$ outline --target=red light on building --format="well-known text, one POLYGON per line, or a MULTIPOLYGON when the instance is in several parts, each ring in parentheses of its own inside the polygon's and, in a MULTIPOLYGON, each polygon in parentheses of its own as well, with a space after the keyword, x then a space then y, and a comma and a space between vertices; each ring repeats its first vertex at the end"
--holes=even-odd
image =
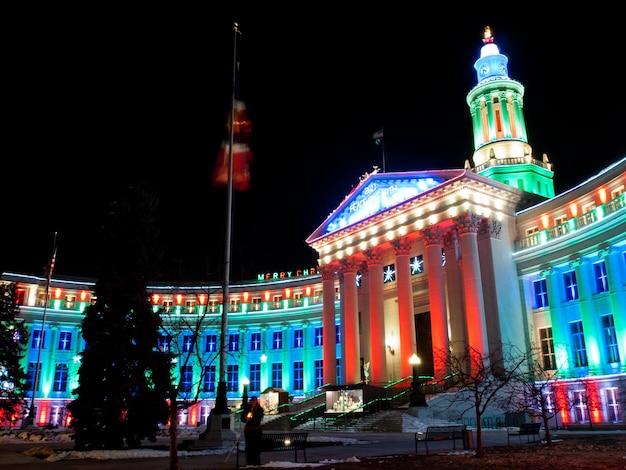
POLYGON ((83 290, 82 292, 81 290, 79 297, 81 302, 85 302, 87 300, 88 296, 88 292, 83 290))
POLYGON ((284 294, 286 299, 290 299, 291 297, 291 290, 290 288, 286 288, 284 294))
POLYGON ((305 289, 305 294, 306 296, 310 296, 311 294, 311 287, 309 286, 308 285, 305 289))
POLYGON ((60 299, 62 295, 62 289, 58 288, 57 287, 54 291, 54 295, 55 299, 60 299))
POLYGON ((269 301, 270 299, 271 293, 269 291, 265 291, 264 295, 264 299, 265 301, 269 301))
POLYGON ((160 301, 160 295, 156 294, 153 294, 152 297, 152 301, 153 305, 158 305, 160 301))
POLYGON ((177 305, 181 305, 183 301, 184 298, 182 294, 178 294, 174 297, 176 298, 176 303, 177 305))
POLYGON ((542 216, 541 217, 541 221, 544 229, 546 229, 550 226, 549 225, 550 220, 548 215, 544 215, 542 216))
POLYGON ((598 191, 599 197, 602 204, 605 204, 607 200, 607 193, 605 188, 600 188, 598 191))
POLYGON ((206 304, 207 298, 207 296, 203 294, 199 294, 201 295, 198 295, 198 302, 201 306, 202 305, 206 304))
POLYGON ((249 295, 251 295, 247 292, 244 292, 242 295, 242 296, 244 303, 248 303, 249 299, 249 295))

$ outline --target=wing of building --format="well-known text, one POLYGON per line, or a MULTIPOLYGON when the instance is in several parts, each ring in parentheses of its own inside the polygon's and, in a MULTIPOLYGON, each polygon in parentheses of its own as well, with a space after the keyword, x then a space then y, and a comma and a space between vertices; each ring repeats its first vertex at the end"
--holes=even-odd
MULTIPOLYGON (((449 374, 440 352, 454 353, 461 346, 486 354, 506 343, 524 350, 537 349, 546 370, 553 371, 573 407, 560 411, 562 424, 589 422, 608 424, 621 423, 626 375, 626 156, 617 156, 614 164, 562 194, 555 195, 552 166, 545 155, 537 159, 528 140, 523 111, 524 86, 508 76, 508 58, 500 52, 491 35, 486 35, 476 65, 477 83, 467 95, 475 144, 471 160, 459 159, 463 169, 369 173, 305 241, 319 253, 319 266, 282 273, 261 274, 257 280, 230 285, 228 302, 222 302, 222 285, 150 285, 155 314, 193 319, 201 331, 197 361, 178 371, 182 385, 181 400, 199 394, 200 402, 184 411, 180 422, 191 425, 205 423, 215 400, 219 348, 222 333, 228 358, 226 376, 228 400, 240 404, 244 378, 249 380, 248 391, 260 395, 270 413, 326 388, 337 395, 326 404, 328 413, 356 406, 365 396, 336 393, 351 389, 409 387, 414 369, 409 359, 416 353, 421 359, 420 375, 437 384, 449 374), (228 331, 219 331, 223 305, 227 305, 228 331)), ((29 376, 29 399, 36 398, 36 423, 67 425, 66 406, 77 383, 78 355, 84 347, 80 327, 85 306, 94 301, 94 280, 53 278, 46 300, 46 277, 4 272, 1 281, 18 283, 21 314, 32 336, 24 364, 29 376), (39 362, 38 384, 33 383, 39 362)), ((158 348, 176 347, 181 354, 190 347, 191 329, 181 328, 179 339, 163 336, 158 348)))

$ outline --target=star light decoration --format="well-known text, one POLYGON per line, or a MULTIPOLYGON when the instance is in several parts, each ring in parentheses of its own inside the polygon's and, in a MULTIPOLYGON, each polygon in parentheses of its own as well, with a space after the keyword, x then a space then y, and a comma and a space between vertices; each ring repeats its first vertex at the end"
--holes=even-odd
POLYGON ((423 257, 420 255, 413 257, 410 262, 411 274, 412 275, 422 273, 424 270, 423 261, 423 257))
POLYGON ((383 273, 383 282, 386 283, 390 282, 395 281, 396 276, 395 265, 391 264, 391 265, 386 266, 383 273))

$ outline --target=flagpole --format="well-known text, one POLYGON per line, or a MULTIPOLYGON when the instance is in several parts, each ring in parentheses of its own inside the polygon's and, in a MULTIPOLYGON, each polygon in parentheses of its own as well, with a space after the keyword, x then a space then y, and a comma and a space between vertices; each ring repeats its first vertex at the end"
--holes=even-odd
POLYGON ((237 35, 241 33, 238 28, 238 23, 234 22, 232 85, 230 120, 228 162, 227 195, 226 226, 224 272, 221 320, 221 330, 219 352, 219 372, 215 402, 208 419, 206 432, 200 434, 194 445, 199 448, 204 447, 222 447, 232 445, 236 439, 232 415, 228 406, 226 380, 226 352, 227 346, 229 294, 231 251, 233 184, 233 163, 234 125, 237 60, 237 35))
POLYGON ((386 171, 386 158, 384 142, 384 134, 382 126, 379 131, 378 131, 373 134, 373 138, 376 145, 380 145, 381 146, 382 154, 382 172, 385 173, 386 171))
POLYGON ((234 34, 233 53, 232 86, 231 101, 228 170, 227 197, 226 226, 224 271, 221 325, 219 373, 219 377, 215 407, 216 412, 223 413, 230 413, 227 403, 226 388, 226 339, 228 324, 229 290, 232 238, 233 171, 234 122, 236 92, 237 48, 238 23, 234 22, 233 27, 234 34))
POLYGON ((32 397, 28 416, 25 424, 30 425, 36 425, 34 418, 35 418, 35 401, 37 385, 38 380, 39 380, 41 356, 45 337, 45 326, 51 281, 53 271, 56 257, 57 247, 57 239, 58 233, 54 232, 54 238, 52 256, 47 271, 47 275, 45 289, 45 298, 42 319, 41 333, 39 340, 37 359, 35 365, 34 378, 32 388, 32 397))

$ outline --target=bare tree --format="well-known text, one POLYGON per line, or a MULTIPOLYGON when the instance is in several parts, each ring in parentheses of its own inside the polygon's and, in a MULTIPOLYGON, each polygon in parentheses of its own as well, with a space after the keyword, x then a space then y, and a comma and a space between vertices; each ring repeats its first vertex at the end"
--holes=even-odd
POLYGON ((581 422, 587 420, 590 429, 594 428, 591 416, 591 410, 596 410, 601 408, 601 401, 598 389, 589 378, 581 378, 573 383, 571 391, 572 395, 570 402, 570 406, 573 411, 577 421, 581 422))
POLYGON ((219 352, 205 353, 202 342, 205 331, 214 324, 206 314, 190 313, 176 313, 160 311, 160 315, 162 319, 161 332, 163 339, 160 348, 167 349, 175 354, 177 374, 173 377, 171 383, 169 409, 170 417, 169 422, 170 452, 169 470, 180 470, 177 448, 178 422, 179 414, 200 402, 200 395, 203 390, 203 379, 209 367, 217 360, 219 352), (199 370, 194 371, 192 378, 185 375, 199 364, 199 370))
POLYGON ((520 399, 510 403, 511 407, 508 411, 516 411, 538 416, 542 419, 545 435, 545 439, 548 446, 552 445, 550 420, 557 417, 561 411, 570 407, 567 395, 558 390, 559 373, 552 363, 546 360, 540 350, 534 349, 529 355, 530 366, 527 374, 519 374, 518 379, 518 391, 515 395, 520 399))
POLYGON ((513 345, 501 344, 492 348, 491 352, 484 353, 464 343, 459 346, 455 346, 450 350, 462 352, 454 354, 444 352, 441 356, 441 360, 456 379, 455 392, 450 399, 450 407, 457 406, 461 411, 461 416, 466 412, 473 411, 476 421, 476 457, 480 458, 484 456, 484 450, 482 442, 482 417, 490 408, 497 407, 503 409, 510 408, 510 403, 519 398, 516 394, 515 384, 521 375, 526 373, 527 356, 513 345))

